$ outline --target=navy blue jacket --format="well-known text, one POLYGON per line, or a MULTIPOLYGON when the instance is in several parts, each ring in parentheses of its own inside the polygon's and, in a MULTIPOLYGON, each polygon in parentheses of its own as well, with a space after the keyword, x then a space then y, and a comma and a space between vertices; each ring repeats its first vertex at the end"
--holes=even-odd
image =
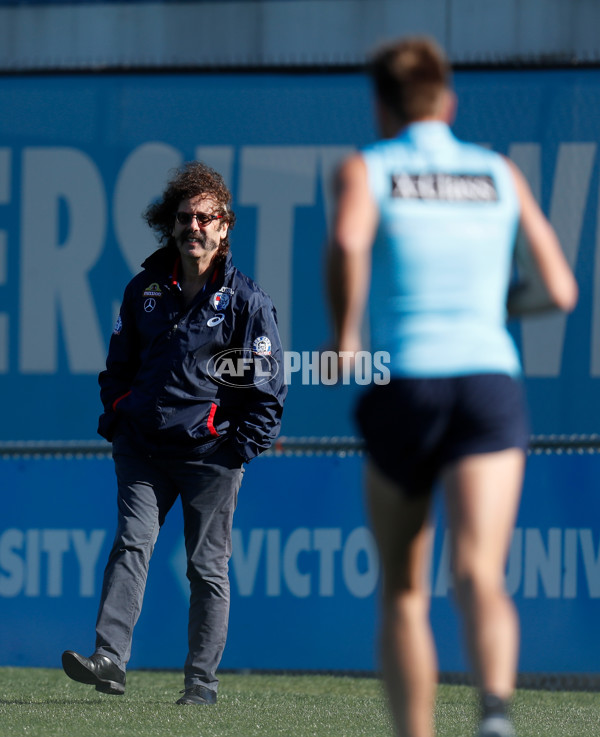
POLYGON ((210 454, 222 442, 228 440, 246 462, 270 447, 279 432, 284 400, 287 392, 283 369, 283 353, 278 332, 275 309, 269 296, 232 264, 230 253, 225 263, 215 270, 202 292, 186 307, 174 273, 179 256, 175 247, 167 246, 156 251, 141 264, 144 270, 135 276, 126 287, 120 313, 111 338, 105 370, 98 375, 104 412, 100 417, 98 433, 110 441, 116 432, 125 432, 144 453, 174 457, 202 457, 210 454))

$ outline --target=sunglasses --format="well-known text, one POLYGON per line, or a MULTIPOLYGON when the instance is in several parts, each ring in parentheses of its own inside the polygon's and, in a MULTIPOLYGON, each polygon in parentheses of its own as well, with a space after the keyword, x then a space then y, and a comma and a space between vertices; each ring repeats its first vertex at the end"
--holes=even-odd
POLYGON ((190 225, 195 217, 199 227, 205 227, 213 221, 224 217, 221 215, 200 213, 190 213, 181 211, 176 213, 175 218, 178 223, 184 226, 190 225))

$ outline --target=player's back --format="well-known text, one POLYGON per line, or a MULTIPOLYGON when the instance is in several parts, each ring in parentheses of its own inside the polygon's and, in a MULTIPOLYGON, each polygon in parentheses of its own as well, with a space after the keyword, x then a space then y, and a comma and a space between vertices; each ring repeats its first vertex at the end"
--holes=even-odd
POLYGON ((519 373, 519 362, 512 340, 505 327, 505 303, 519 212, 518 202, 510 171, 502 157, 483 148, 458 141, 443 122, 419 122, 408 127, 397 138, 376 143, 363 151, 368 170, 370 187, 380 212, 380 220, 373 252, 372 288, 369 303, 373 349, 390 352, 392 375, 436 376, 488 372, 519 373))

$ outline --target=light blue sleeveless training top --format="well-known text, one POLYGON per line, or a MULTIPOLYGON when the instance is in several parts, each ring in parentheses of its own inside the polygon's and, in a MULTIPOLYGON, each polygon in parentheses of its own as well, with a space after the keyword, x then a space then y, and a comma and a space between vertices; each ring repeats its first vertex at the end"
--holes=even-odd
POLYGON ((437 377, 479 373, 520 373, 520 362, 512 339, 506 328, 506 298, 520 207, 509 168, 500 155, 456 139, 446 124, 439 122, 422 122, 409 125, 397 138, 378 142, 361 151, 367 165, 370 188, 379 208, 380 220, 372 255, 372 279, 369 305, 372 350, 389 352, 391 376, 437 377))

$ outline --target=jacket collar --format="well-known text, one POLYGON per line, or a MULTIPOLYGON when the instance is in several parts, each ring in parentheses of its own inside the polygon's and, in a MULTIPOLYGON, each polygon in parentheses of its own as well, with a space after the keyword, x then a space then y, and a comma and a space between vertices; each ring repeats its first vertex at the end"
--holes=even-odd
MULTIPOLYGON (((173 274, 175 266, 179 258, 179 254, 175 246, 170 244, 158 249, 145 259, 141 265, 144 269, 160 271, 169 276, 173 274)), ((226 256, 225 262, 219 267, 219 271, 225 276, 229 274, 233 269, 233 264, 231 251, 229 251, 226 256)))

